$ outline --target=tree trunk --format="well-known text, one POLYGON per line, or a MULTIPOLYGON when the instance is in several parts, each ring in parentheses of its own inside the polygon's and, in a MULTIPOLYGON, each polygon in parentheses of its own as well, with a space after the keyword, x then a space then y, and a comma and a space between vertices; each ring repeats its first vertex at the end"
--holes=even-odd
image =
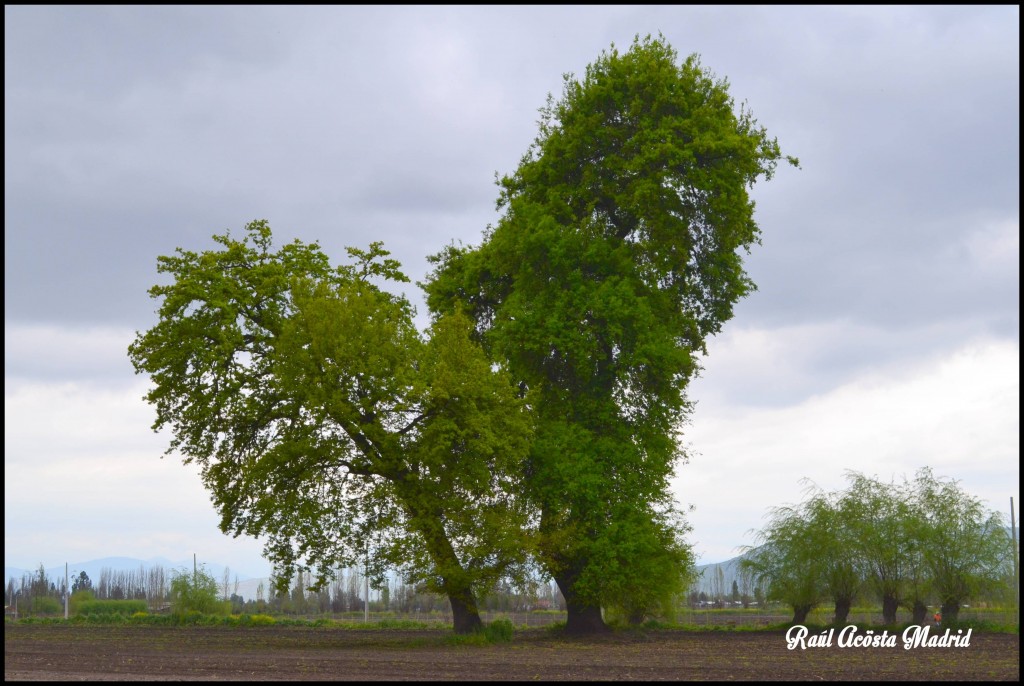
POLYGON ((472 577, 463 567, 443 526, 440 507, 424 507, 423 502, 431 503, 431 499, 423 497, 416 484, 404 484, 399 481, 396 485, 412 524, 422 535, 437 574, 441 579, 440 589, 448 598, 453 612, 453 628, 456 634, 472 633, 483 629, 472 584, 472 577))
POLYGON ((896 620, 896 615, 899 603, 897 598, 892 594, 885 594, 882 599, 883 621, 884 624, 895 624, 896 620))
POLYGON ((957 622, 960 605, 958 599, 950 599, 942 602, 941 609, 941 623, 948 626, 948 622, 957 622))
POLYGON ((835 624, 846 624, 852 604, 852 598, 837 598, 835 601, 835 624))
POLYGON ((448 597, 453 612, 453 628, 456 634, 467 634, 481 631, 483 626, 474 594, 470 589, 466 589, 462 594, 449 592, 448 597))
POLYGON ((581 602, 578 598, 573 587, 574 577, 559 575, 555 580, 566 602, 567 616, 566 633, 580 635, 601 633, 609 631, 609 627, 605 623, 601 614, 601 609, 599 605, 581 602))
POLYGON ((808 615, 811 609, 811 605, 807 604, 807 605, 793 605, 794 615, 792 622, 793 625, 801 624, 805 624, 808 615))
POLYGON ((928 610, 927 606, 920 600, 915 600, 912 609, 912 622, 915 624, 921 625, 925 624, 928 610))

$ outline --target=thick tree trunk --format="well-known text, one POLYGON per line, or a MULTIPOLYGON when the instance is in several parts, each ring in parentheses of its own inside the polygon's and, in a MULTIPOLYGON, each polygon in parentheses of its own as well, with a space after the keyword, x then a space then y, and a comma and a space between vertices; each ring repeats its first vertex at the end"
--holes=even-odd
POLYGON ((928 610, 927 606, 920 600, 915 600, 912 609, 912 622, 915 624, 921 625, 925 624, 928 610))
POLYGON ((467 589, 462 593, 449 593, 448 597, 452 608, 453 618, 453 628, 456 634, 467 634, 481 631, 483 627, 475 597, 471 590, 467 589))
POLYGON ((415 484, 407 484, 397 481, 404 505, 412 523, 422 535, 436 572, 442 580, 440 590, 448 596, 453 615, 453 628, 456 634, 471 633, 482 629, 478 606, 472 587, 472 578, 463 567, 443 525, 440 508, 428 508, 421 503, 432 501, 419 492, 415 484))
POLYGON ((567 600, 567 607, 568 613, 567 617, 566 632, 570 634, 583 635, 602 633, 610 630, 603 620, 600 607, 589 605, 570 605, 567 600))
POLYGON ((809 605, 793 605, 794 613, 792 624, 805 624, 808 615, 812 606, 808 604, 809 605))
POLYGON ((574 577, 559 575, 555 580, 565 599, 567 610, 567 617, 566 632, 570 634, 583 635, 600 633, 609 631, 609 627, 605 623, 601 614, 601 609, 599 605, 584 603, 579 600, 573 588, 574 577))
POLYGON ((957 622, 960 606, 959 601, 955 599, 951 600, 942 601, 941 610, 941 621, 943 625, 947 625, 948 622, 957 622))
POLYGON ((883 624, 895 624, 896 620, 896 615, 899 603, 897 598, 894 595, 888 594, 882 598, 883 624))
POLYGON ((852 606, 852 599, 848 598, 837 598, 835 601, 835 624, 845 624, 852 606))

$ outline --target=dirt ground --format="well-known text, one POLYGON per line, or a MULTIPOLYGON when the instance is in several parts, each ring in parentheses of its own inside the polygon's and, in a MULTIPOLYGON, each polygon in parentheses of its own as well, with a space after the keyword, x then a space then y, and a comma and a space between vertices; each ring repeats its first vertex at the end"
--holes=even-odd
POLYGON ((783 633, 650 631, 641 633, 625 632, 588 639, 561 638, 541 629, 517 632, 512 643, 484 646, 451 644, 450 633, 436 630, 389 630, 288 627, 193 627, 33 625, 6 624, 4 680, 360 680, 903 680, 1019 680, 1019 636, 1003 634, 973 634, 969 647, 953 648, 868 648, 816 648, 788 651, 783 633))

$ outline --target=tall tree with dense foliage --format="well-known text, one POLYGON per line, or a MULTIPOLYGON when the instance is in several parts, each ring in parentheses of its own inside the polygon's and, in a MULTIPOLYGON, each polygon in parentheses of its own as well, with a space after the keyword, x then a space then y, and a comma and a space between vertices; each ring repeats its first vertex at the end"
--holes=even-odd
POLYGON ((602 630, 601 605, 628 601, 627 595, 642 589, 686 586, 678 577, 692 559, 667 485, 680 458, 679 429, 688 409, 684 388, 699 368, 697 355, 706 352, 705 343, 732 316, 734 303, 755 288, 744 271, 741 253, 759 240, 749 190, 758 178, 770 178, 781 155, 778 145, 743 107, 737 111, 724 80, 717 79, 692 56, 682 61, 663 38, 637 38, 625 54, 612 47, 587 68, 582 80, 566 75, 562 98, 541 109, 540 133, 515 172, 501 179, 498 205, 504 214, 476 249, 451 246, 433 259, 436 265, 427 285, 429 306, 436 314, 466 309, 490 353, 521 384, 537 414, 538 427, 528 466, 528 493, 539 506, 539 555, 567 599, 569 631, 602 630))
POLYGON ((152 287, 151 296, 161 301, 158 324, 135 339, 128 352, 137 372, 149 374, 155 385, 145 398, 157 408, 154 430, 171 428, 170 449, 199 465, 226 533, 267 536, 266 555, 277 567, 284 584, 302 567, 317 571, 313 588, 324 585, 336 568, 370 563, 373 570, 397 564, 411 576, 450 599, 456 632, 469 632, 481 627, 475 589, 516 570, 527 553, 521 532, 527 521, 521 498, 515 496, 531 434, 530 416, 505 372, 495 369, 471 337, 472 323, 460 312, 437 318, 426 336, 415 329, 411 304, 377 284, 409 281, 379 243, 367 250, 348 249, 355 264, 333 267, 317 245, 296 241, 273 251, 271 231, 265 220, 248 224, 243 240, 214 236, 221 249, 198 253, 184 250, 158 260, 159 271, 171 277, 171 284, 152 287))

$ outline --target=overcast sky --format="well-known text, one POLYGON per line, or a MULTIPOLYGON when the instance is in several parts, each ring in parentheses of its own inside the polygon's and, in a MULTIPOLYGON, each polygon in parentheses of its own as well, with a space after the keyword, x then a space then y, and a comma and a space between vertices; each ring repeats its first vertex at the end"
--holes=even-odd
POLYGON ((745 262, 760 290, 742 302, 710 347, 703 374, 688 390, 696 405, 684 440, 692 459, 677 470, 676 493, 694 528, 690 538, 702 563, 732 558, 771 506, 800 501, 804 476, 827 489, 843 487, 846 469, 891 480, 928 465, 1003 512, 1019 491, 1019 7, 212 7, 5 7, 5 566, 33 568, 110 556, 207 560, 252 577, 269 573, 259 541, 225 536, 195 469, 161 456, 170 437, 151 432, 155 411, 141 400, 149 380, 135 376, 125 351, 135 333, 155 324, 156 256, 214 247, 210 236, 265 217, 280 241, 318 241, 338 263, 345 249, 382 239, 415 282, 427 273, 426 257, 453 240, 475 245, 496 217, 494 175, 512 172, 537 132, 538 111, 568 71, 579 74, 612 43, 626 50, 636 34, 661 33, 682 56, 699 52, 703 65, 728 81, 737 106, 743 102, 803 169, 784 168, 754 191, 763 239, 745 262))

